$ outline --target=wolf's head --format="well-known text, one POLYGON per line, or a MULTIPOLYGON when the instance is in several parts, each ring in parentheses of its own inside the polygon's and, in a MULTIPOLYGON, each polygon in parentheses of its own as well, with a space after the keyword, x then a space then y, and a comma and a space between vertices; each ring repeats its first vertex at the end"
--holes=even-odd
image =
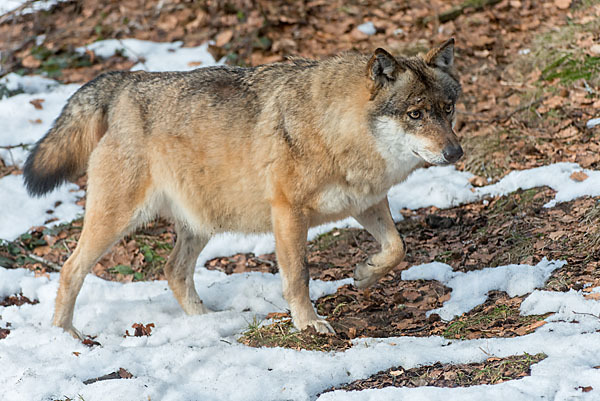
POLYGON ((381 48, 377 49, 369 60, 367 67, 367 75, 371 85, 371 128, 380 149, 387 158, 394 158, 399 161, 417 157, 433 164, 445 164, 457 162, 464 154, 453 128, 456 119, 455 104, 461 92, 461 87, 454 66, 454 39, 450 39, 440 46, 429 51, 424 57, 396 58, 381 48))

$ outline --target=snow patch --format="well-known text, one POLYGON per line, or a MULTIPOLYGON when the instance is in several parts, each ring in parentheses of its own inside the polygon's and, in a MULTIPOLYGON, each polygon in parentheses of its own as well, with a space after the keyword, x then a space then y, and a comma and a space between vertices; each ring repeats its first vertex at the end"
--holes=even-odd
POLYGON ((26 76, 22 77, 15 74, 9 74, 0 81, 6 84, 9 90, 15 90, 19 89, 26 92, 0 100, 0 125, 3 129, 0 133, 0 146, 7 146, 28 145, 9 149, 0 149, 0 156, 6 165, 15 165, 21 169, 29 152, 28 147, 32 145, 44 135, 51 127, 53 122, 58 116, 67 100, 80 86, 75 84, 65 85, 60 85, 55 81, 37 76, 26 76), (31 101, 42 98, 41 109, 35 108, 31 101))
MULTIPOLYGON (((61 1, 66 1, 64 0, 40 0, 32 2, 28 6, 19 12, 18 14, 21 15, 32 13, 38 11, 44 10, 48 10, 56 4, 61 1)), ((3 0, 0 3, 0 16, 12 11, 25 4, 28 0, 3 0)))
POLYGON ((357 26, 357 30, 358 30, 363 33, 370 36, 375 34, 377 30, 375 26, 372 21, 368 21, 364 23, 357 26))
MULTIPOLYGON (((164 281, 125 283, 109 282, 93 276, 86 279, 76 306, 75 324, 87 334, 94 334, 102 345, 89 349, 61 330, 50 326, 59 274, 36 278, 30 271, 0 269, 0 297, 21 292, 29 298, 41 301, 35 305, 0 307, 0 328, 11 322, 11 333, 0 342, 0 386, 6 399, 28 400, 84 397, 87 401, 113 399, 115 394, 132 401, 160 400, 287 400, 308 401, 327 388, 367 377, 379 371, 400 365, 406 369, 436 363, 461 363, 482 362, 490 356, 504 357, 517 354, 546 352, 548 358, 532 367, 531 376, 492 386, 475 386, 467 388, 390 388, 347 393, 340 391, 323 394, 318 400, 396 400, 401 399, 443 401, 450 399, 478 400, 483 399, 524 401, 534 399, 586 399, 577 386, 600 387, 600 372, 593 367, 600 364, 600 320, 582 314, 586 326, 553 320, 532 334, 521 337, 452 341, 439 337, 418 338, 356 339, 352 348, 344 352, 325 352, 270 348, 252 348, 237 343, 236 339, 256 317, 260 320, 268 312, 281 310, 282 299, 278 275, 254 273, 230 275, 199 268, 195 277, 196 286, 207 304, 221 311, 199 316, 188 316, 183 313, 164 281), (122 366, 134 375, 134 379, 102 381, 86 386, 82 381, 116 371, 122 366), (133 323, 156 324, 151 336, 138 338, 122 337, 133 323)), ((316 280, 311 283, 311 299, 333 292, 348 280, 324 283, 316 280)), ((573 306, 565 295, 556 295, 561 300, 547 305, 534 312, 567 310, 573 306)), ((600 302, 588 301, 591 306, 585 311, 596 311, 600 302)))
POLYGON ((447 208, 480 201, 486 197, 505 195, 520 189, 524 190, 538 187, 547 186, 556 191, 555 198, 546 204, 545 207, 552 207, 561 202, 569 201, 582 196, 600 196, 600 171, 582 169, 577 163, 567 163, 563 162, 525 170, 513 171, 496 183, 479 188, 473 187, 469 180, 473 177, 473 173, 457 171, 454 166, 435 166, 425 169, 417 169, 402 183, 390 189, 388 197, 392 214, 396 220, 402 215, 398 212, 403 208, 415 209, 423 207, 435 206, 439 208, 447 208), (583 181, 576 181, 570 178, 571 174, 577 171, 582 171, 589 177, 583 181))
POLYGON ((524 295, 543 285, 553 271, 565 265, 566 261, 549 261, 545 258, 535 266, 525 265, 510 265, 465 272, 454 272, 450 266, 444 263, 436 262, 414 266, 407 270, 403 271, 401 276, 403 280, 416 280, 421 279, 439 281, 452 289, 451 298, 440 308, 429 311, 428 314, 435 313, 439 314, 442 319, 448 321, 469 311, 486 301, 488 292, 493 290, 506 291, 510 297, 524 295))
POLYGON ((594 118, 587 121, 586 126, 589 130, 590 129, 598 125, 600 125, 600 118, 594 118))
POLYGON ((197 47, 182 47, 184 43, 180 41, 169 43, 160 43, 135 39, 107 39, 109 40, 98 41, 83 47, 76 49, 82 53, 89 49, 97 55, 107 58, 113 56, 116 52, 120 52, 126 57, 139 62, 130 69, 133 71, 139 70, 152 71, 184 71, 196 69, 196 68, 223 64, 222 60, 218 63, 208 51, 209 42, 197 47))
POLYGON ((60 223, 72 221, 83 214, 83 208, 74 203, 85 193, 75 184, 67 184, 42 197, 34 198, 28 195, 21 175, 8 175, 0 180, 0 206, 0 239, 13 240, 33 226, 44 225, 47 220, 54 218, 59 219, 47 225, 52 226, 60 223))

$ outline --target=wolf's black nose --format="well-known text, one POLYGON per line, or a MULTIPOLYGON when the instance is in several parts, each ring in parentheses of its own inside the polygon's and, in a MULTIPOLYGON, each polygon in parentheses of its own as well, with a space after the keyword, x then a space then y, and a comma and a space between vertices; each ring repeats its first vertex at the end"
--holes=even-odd
POLYGON ((460 159, 463 155, 463 150, 461 146, 459 145, 448 145, 443 149, 442 153, 445 159, 450 163, 454 163, 460 159))

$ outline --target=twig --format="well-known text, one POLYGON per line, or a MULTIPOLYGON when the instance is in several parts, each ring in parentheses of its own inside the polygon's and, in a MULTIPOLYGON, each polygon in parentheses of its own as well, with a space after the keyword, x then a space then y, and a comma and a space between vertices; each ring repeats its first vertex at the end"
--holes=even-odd
POLYGON ((505 122, 511 118, 514 115, 535 105, 540 103, 545 100, 548 96, 542 96, 530 102, 523 106, 517 108, 507 115, 503 117, 496 117, 490 122, 505 122))
POLYGON ((255 256, 254 259, 259 262, 265 264, 270 265, 268 266, 274 267, 276 264, 273 262, 269 260, 260 258, 260 257, 255 256))
POLYGON ((501 0, 482 0, 479 4, 475 4, 471 1, 466 1, 459 5, 452 8, 451 9, 440 14, 436 14, 435 16, 430 16, 423 18, 419 20, 420 23, 425 24, 435 20, 439 21, 440 23, 444 23, 453 20, 457 18, 464 13, 465 10, 470 9, 477 11, 481 10, 488 6, 492 6, 501 2, 501 0))
POLYGON ((353 238, 355 242, 356 247, 361 251, 368 257, 369 257, 369 252, 368 252, 364 249, 363 248, 357 238, 354 231, 350 231, 352 234, 353 238))
POLYGON ((0 145, 0 149, 4 149, 8 150, 18 148, 28 148, 26 147, 33 145, 31 144, 19 143, 21 144, 13 145, 0 145))
MULTIPOLYGON (((465 123, 496 123, 498 122, 503 123, 507 121, 516 114, 533 106, 540 103, 545 100, 548 96, 542 96, 524 105, 517 108, 508 114, 504 116, 500 116, 489 119, 465 120, 465 123)), ((462 113, 468 115, 468 113, 462 113)), ((475 113, 470 115, 476 115, 475 113)))
POLYGON ((489 351, 484 350, 481 346, 479 347, 478 347, 485 355, 489 357, 493 355, 488 352, 489 351))
POLYGON ((146 60, 134 51, 129 47, 125 45, 121 39, 118 39, 119 42, 123 47, 125 49, 129 52, 136 58, 137 62, 141 63, 148 72, 149 70, 149 69, 147 65, 145 63, 146 60))
POLYGON ((266 298, 267 297, 262 296, 261 298, 268 303, 272 305, 279 310, 285 312, 287 309, 281 307, 275 304, 266 298))
POLYGON ((61 270, 61 266, 53 262, 47 260, 34 254, 30 253, 30 254, 26 255, 31 259, 41 263, 49 267, 58 272, 61 270))
POLYGON ((578 312, 572 311, 572 313, 577 314, 584 315, 588 315, 594 317, 599 320, 600 320, 600 316, 590 313, 584 312, 578 312))
POLYGON ((20 148, 25 149, 32 144, 28 144, 20 143, 22 144, 14 145, 0 145, 0 149, 3 149, 8 151, 11 161, 12 165, 16 167, 16 163, 13 155, 11 150, 16 148, 20 148))

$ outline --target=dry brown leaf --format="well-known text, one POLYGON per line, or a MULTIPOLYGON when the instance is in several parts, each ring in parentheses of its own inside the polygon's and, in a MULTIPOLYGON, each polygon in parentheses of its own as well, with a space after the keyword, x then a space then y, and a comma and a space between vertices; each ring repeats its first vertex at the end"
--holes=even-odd
POLYGON ((35 99, 30 100, 30 104, 32 104, 35 108, 36 109, 40 110, 43 109, 42 103, 46 100, 39 98, 37 98, 35 99))
POLYGON ((24 67, 34 69, 40 67, 41 63, 41 61, 36 58, 32 55, 29 55, 22 59, 21 63, 24 67))
POLYGON ((571 0, 554 0, 554 5, 555 3, 556 7, 562 10, 568 9, 569 8, 571 4, 571 0))
POLYGON ((118 373, 120 378, 127 379, 132 378, 133 376, 132 374, 125 369, 120 367, 118 373))
POLYGON ((588 177, 588 176, 585 172, 581 171, 574 171, 570 176, 571 179, 575 181, 580 182, 585 181, 588 177))
POLYGON ((229 43, 233 36, 233 31, 231 30, 226 30, 221 32, 216 36, 215 41, 215 45, 218 47, 222 47, 226 44, 229 43))
POLYGON ((477 175, 470 178, 469 181, 474 187, 482 187, 486 185, 487 185, 488 182, 486 178, 479 176, 478 177, 477 175))

